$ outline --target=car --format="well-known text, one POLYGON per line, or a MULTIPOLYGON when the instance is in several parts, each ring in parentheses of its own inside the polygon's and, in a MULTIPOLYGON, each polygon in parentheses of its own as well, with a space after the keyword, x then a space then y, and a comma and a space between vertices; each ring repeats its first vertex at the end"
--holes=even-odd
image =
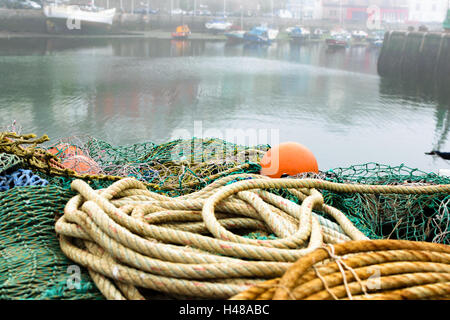
POLYGON ((226 17, 231 16, 231 13, 230 12, 218 11, 219 12, 215 12, 215 16, 218 17, 226 17))
POLYGON ((21 0, 23 1, 17 0, 3 0, 1 1, 0 2, 0 6, 10 9, 42 9, 42 6, 38 2, 29 0, 21 0))
POLYGON ((42 5, 34 1, 27 0, 24 2, 32 8, 30 9, 42 9, 42 5))
POLYGON ((159 13, 159 9, 154 9, 143 7, 142 8, 138 8, 133 11, 134 14, 157 14, 159 13))
POLYGON ((186 13, 187 12, 179 8, 176 9, 172 10, 171 13, 173 15, 185 15, 186 13))

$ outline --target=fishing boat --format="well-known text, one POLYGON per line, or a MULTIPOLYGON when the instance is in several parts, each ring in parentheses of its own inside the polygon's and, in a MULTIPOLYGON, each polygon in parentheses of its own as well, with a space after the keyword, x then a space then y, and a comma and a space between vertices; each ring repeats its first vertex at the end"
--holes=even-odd
POLYGON ((172 33, 172 38, 176 40, 184 40, 188 39, 188 38, 191 33, 191 32, 188 26, 187 25, 183 25, 177 27, 175 32, 172 33))
POLYGON ((276 39, 279 33, 279 30, 264 26, 258 26, 247 32, 244 35, 244 40, 248 42, 258 43, 269 44, 276 39))
POLYGON ((346 48, 349 46, 349 42, 347 38, 342 36, 336 36, 326 39, 326 43, 329 48, 346 48))
POLYGON ((104 10, 99 10, 95 7, 81 7, 77 5, 63 5, 52 4, 44 6, 43 11, 47 19, 47 31, 52 33, 67 32, 67 31, 87 33, 107 32, 111 30, 113 24, 113 20, 116 12, 116 8, 104 10))
POLYGON ((231 28, 232 24, 232 23, 225 20, 213 20, 206 23, 205 24, 206 29, 214 33, 222 32, 226 31, 231 28))
POLYGON ((310 39, 321 39, 325 33, 325 31, 321 29, 315 29, 312 33, 310 37, 312 38, 310 39))
POLYGON ((292 28, 290 32, 289 33, 291 40, 296 41, 301 41, 307 39, 309 39, 311 35, 311 32, 307 29, 303 27, 299 26, 295 26, 297 27, 292 28))
POLYGON ((330 37, 326 39, 326 44, 327 44, 329 48, 346 48, 350 45, 351 36, 348 32, 342 29, 338 30, 334 30, 330 32, 330 37))
POLYGON ((243 42, 244 40, 244 36, 246 32, 247 31, 241 30, 236 30, 225 33, 225 35, 230 42, 243 42))
POLYGON ((352 34, 352 38, 354 38, 356 40, 361 41, 367 39, 368 35, 368 33, 365 33, 367 32, 360 30, 356 30, 358 31, 353 31, 352 34))

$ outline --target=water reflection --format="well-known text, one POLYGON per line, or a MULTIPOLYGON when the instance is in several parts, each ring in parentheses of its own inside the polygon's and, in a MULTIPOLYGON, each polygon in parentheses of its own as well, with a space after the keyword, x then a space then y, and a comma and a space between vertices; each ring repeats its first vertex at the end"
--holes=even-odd
POLYGON ((55 138, 78 134, 90 134, 119 145, 142 141, 166 142, 176 130, 181 128, 193 132, 194 121, 203 121, 204 129, 224 130, 230 128, 279 129, 281 141, 294 140, 308 145, 317 156, 321 169, 375 161, 395 165, 403 163, 426 170, 449 167, 446 162, 423 155, 433 147, 449 151, 449 97, 438 91, 415 84, 405 85, 379 78, 376 71, 378 50, 362 47, 354 47, 330 52, 322 43, 304 44, 281 42, 269 46, 236 44, 218 41, 178 41, 138 39, 23 39, 19 40, 0 40, 0 102, 1 126, 16 120, 27 130, 55 138))
POLYGON ((441 150, 445 147, 448 137, 450 129, 450 93, 447 87, 431 81, 421 81, 421 79, 410 81, 401 81, 394 79, 381 78, 380 87, 380 94, 385 97, 390 97, 418 107, 419 108, 428 105, 435 107, 434 118, 436 125, 434 129, 434 136, 433 140, 430 144, 430 150, 441 150))

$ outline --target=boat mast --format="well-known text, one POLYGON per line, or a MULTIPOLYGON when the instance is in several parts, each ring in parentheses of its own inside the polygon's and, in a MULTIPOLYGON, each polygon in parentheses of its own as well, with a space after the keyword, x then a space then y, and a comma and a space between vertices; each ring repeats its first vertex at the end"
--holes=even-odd
POLYGON ((243 6, 241 3, 240 7, 241 11, 241 30, 243 30, 243 6))
POLYGON ((274 23, 274 1, 272 0, 271 3, 272 17, 272 26, 274 23))

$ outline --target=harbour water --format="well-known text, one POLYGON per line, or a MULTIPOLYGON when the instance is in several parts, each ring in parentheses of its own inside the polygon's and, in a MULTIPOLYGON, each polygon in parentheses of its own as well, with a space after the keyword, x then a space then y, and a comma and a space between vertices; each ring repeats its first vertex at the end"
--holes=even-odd
POLYGON ((379 49, 360 46, 331 51, 322 43, 293 44, 286 41, 267 46, 232 45, 222 41, 181 41, 122 39, 0 39, 0 126, 5 127, 15 120, 22 128, 23 133, 47 134, 53 139, 77 135, 90 135, 107 141, 114 145, 124 145, 147 141, 162 143, 169 141, 181 130, 197 135, 199 123, 203 133, 214 133, 215 137, 225 137, 226 129, 240 129, 261 132, 279 132, 279 141, 297 141, 309 147, 316 156, 321 170, 370 162, 374 162, 396 166, 401 164, 427 171, 450 168, 449 161, 423 154, 434 149, 450 152, 448 133, 450 126, 450 98, 443 93, 435 92, 422 84, 414 83, 406 85, 380 78, 376 72, 379 49))

